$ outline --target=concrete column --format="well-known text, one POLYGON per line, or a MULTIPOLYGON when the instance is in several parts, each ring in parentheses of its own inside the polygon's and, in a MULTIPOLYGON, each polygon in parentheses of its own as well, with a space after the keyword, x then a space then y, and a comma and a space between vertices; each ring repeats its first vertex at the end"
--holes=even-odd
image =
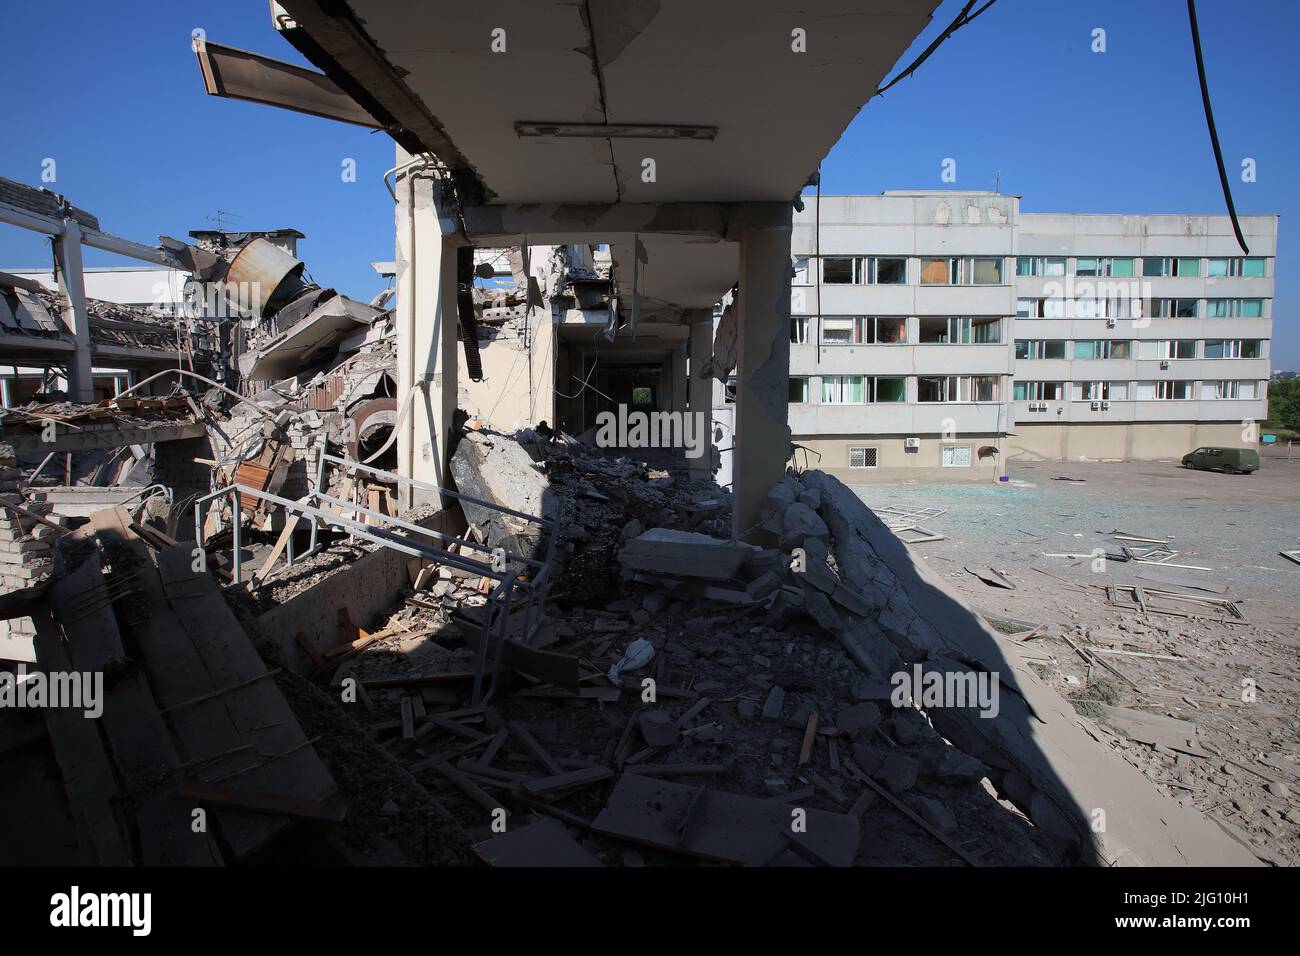
POLYGON ((712 356, 713 326, 711 309, 702 311, 690 325, 688 408, 695 421, 693 428, 703 426, 706 438, 704 452, 700 457, 688 460, 688 465, 693 477, 707 477, 712 474, 711 466, 714 454, 712 415, 714 378, 703 376, 702 371, 712 356))
POLYGON ((74 219, 63 219, 63 234, 54 238, 55 254, 58 267, 58 288, 63 301, 62 318, 76 345, 76 351, 67 358, 69 400, 82 403, 93 402, 94 396, 91 343, 83 274, 80 225, 74 219))
MULTIPOLYGON (((530 337, 529 359, 530 365, 530 405, 528 425, 535 425, 544 419, 552 429, 557 427, 556 370, 559 346, 555 315, 552 306, 548 303, 531 306, 529 313, 530 337)), ((565 388, 566 394, 572 394, 571 390, 565 388)))
POLYGON ((673 350, 670 360, 671 372, 671 411, 684 414, 688 408, 688 343, 682 343, 673 350))
POLYGON ((783 475, 789 457, 791 433, 788 424, 789 335, 791 272, 791 229, 788 217, 783 228, 745 231, 740 237, 740 283, 737 370, 737 395, 735 410, 733 534, 756 538, 762 504, 768 491, 783 475))
MULTIPOLYGON (((398 473, 446 488, 452 424, 457 405, 458 377, 455 222, 438 208, 439 184, 426 173, 416 171, 399 177, 396 216, 397 249, 398 385, 399 403, 411 396, 410 405, 398 436, 398 473)), ((434 493, 416 490, 404 492, 401 504, 406 507, 433 502, 434 493)), ((405 155, 399 150, 399 164, 405 155)))

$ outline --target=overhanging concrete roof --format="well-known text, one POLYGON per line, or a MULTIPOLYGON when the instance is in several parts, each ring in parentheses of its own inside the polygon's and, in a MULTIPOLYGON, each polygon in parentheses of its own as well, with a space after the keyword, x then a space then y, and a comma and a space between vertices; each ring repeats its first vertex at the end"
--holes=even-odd
POLYGON ((412 141, 481 186, 485 200, 494 203, 728 202, 790 200, 799 191, 881 80, 929 20, 938 0, 827 0, 796 6, 768 0, 507 0, 487 5, 433 0, 416 5, 406 0, 280 0, 299 27, 284 34, 347 90, 369 97, 397 139, 410 149, 412 141), (655 124, 717 128, 715 139, 519 136, 516 123, 655 124), (806 31, 807 53, 791 51, 794 29, 806 31), (656 182, 642 181, 642 161, 656 159, 656 182), (505 52, 492 52, 493 30, 504 29, 505 52))

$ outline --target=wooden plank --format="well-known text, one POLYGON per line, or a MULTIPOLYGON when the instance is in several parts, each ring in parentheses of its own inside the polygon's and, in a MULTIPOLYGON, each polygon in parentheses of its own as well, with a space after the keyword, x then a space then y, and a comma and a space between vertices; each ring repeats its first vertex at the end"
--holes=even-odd
POLYGON ((552 775, 558 775, 562 773, 562 769, 522 723, 515 721, 510 721, 508 726, 515 735, 548 771, 552 775))
POLYGON ((340 822, 346 813, 339 805, 295 796, 200 783, 189 783, 180 788, 180 795, 202 803, 223 806, 235 807, 252 812, 331 822, 340 822))
POLYGON ((547 818, 534 823, 478 843, 472 848, 479 857, 493 867, 604 867, 603 863, 569 835, 560 822, 547 818))
MULTIPOLYGON (((226 688, 239 688, 174 713, 171 718, 179 733, 183 725, 193 741, 193 757, 206 757, 243 744, 262 757, 235 762, 219 761, 200 768, 199 780, 247 790, 326 802, 337 796, 337 789, 273 680, 256 680, 268 671, 209 575, 193 573, 187 546, 160 552, 155 594, 161 605, 153 617, 167 619, 166 633, 153 638, 148 663, 167 674, 170 699, 160 699, 166 706, 226 688)), ((271 838, 286 822, 272 816, 251 814, 231 802, 221 818, 223 835, 239 857, 251 852, 271 838)))
POLYGON ((818 718, 817 712, 813 711, 809 716, 805 730, 798 762, 799 766, 806 766, 811 759, 812 752, 816 737, 818 718))
POLYGON ((785 805, 713 790, 698 795, 698 788, 632 774, 624 774, 591 828, 598 832, 672 852, 721 862, 761 866, 788 852, 784 836, 788 833, 817 856, 836 866, 851 866, 859 840, 858 821, 848 815, 807 809, 807 832, 791 834, 791 811, 785 805), (690 826, 680 835, 675 826, 690 809, 690 826))
POLYGON ((522 782, 523 790, 533 796, 538 796, 577 787, 585 786, 614 777, 614 771, 604 767, 593 767, 570 771, 538 779, 530 779, 522 782))
POLYGON ((92 554, 76 571, 60 580, 51 588, 51 604, 63 628, 72 665, 81 672, 102 672, 112 666, 116 677, 104 690, 102 722, 116 767, 134 802, 141 864, 151 866, 198 866, 222 864, 220 852, 209 834, 192 832, 191 807, 171 794, 157 792, 158 782, 178 772, 181 761, 143 671, 126 660, 112 606, 107 603, 107 592, 98 554, 92 554), (96 611, 67 613, 72 594, 82 601, 105 600, 96 611))
POLYGON ((411 699, 409 695, 403 695, 400 700, 400 706, 402 730, 402 739, 413 739, 415 735, 413 711, 411 699))
MULTIPOLYGON (((121 796, 95 722, 85 718, 81 711, 48 707, 43 709, 47 729, 62 776, 69 802, 81 858, 86 865, 130 866, 133 862, 124 828, 115 809, 121 796)), ((38 665, 44 673, 72 671, 72 666, 53 621, 47 613, 39 611, 31 616, 37 632, 34 641, 38 665)))
POLYGON ((285 549, 296 530, 298 524, 300 520, 300 516, 296 514, 290 514, 280 535, 264 563, 254 575, 251 583, 255 587, 261 583, 270 573, 278 559, 285 549))

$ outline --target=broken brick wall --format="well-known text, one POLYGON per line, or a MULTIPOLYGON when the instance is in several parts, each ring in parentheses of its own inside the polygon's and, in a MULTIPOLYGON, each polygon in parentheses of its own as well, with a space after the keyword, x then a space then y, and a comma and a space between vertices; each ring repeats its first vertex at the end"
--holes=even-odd
MULTIPOLYGON (((201 436, 193 438, 156 443, 154 447, 155 464, 154 480, 173 489, 173 505, 181 505, 188 499, 206 494, 210 491, 211 461, 214 457, 208 437, 201 436)), ((193 540, 192 503, 181 512, 177 525, 177 534, 180 539, 193 540)))

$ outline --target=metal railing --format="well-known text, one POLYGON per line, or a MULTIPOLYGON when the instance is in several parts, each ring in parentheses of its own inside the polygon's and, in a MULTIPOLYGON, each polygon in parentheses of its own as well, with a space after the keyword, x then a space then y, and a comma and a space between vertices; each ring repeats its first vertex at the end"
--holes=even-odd
POLYGON ((310 548, 301 555, 294 555, 292 532, 288 535, 285 548, 286 567, 320 549, 318 530, 332 527, 377 545, 497 582, 486 598, 474 672, 472 706, 480 706, 494 697, 507 640, 531 645, 542 623, 545 602, 551 583, 556 533, 556 522, 326 453, 321 448, 311 493, 297 501, 235 483, 200 497, 194 503, 195 538, 198 548, 205 549, 204 513, 213 501, 231 500, 232 584, 242 583, 242 507, 246 498, 267 502, 310 522, 310 548), (323 493, 326 461, 350 472, 362 472, 389 482, 404 484, 513 517, 536 526, 546 542, 542 558, 519 554, 409 522, 323 493), (492 664, 491 682, 485 693, 484 686, 489 660, 492 664), (512 622, 518 632, 512 639, 512 622), (465 552, 484 555, 481 559, 465 552))

